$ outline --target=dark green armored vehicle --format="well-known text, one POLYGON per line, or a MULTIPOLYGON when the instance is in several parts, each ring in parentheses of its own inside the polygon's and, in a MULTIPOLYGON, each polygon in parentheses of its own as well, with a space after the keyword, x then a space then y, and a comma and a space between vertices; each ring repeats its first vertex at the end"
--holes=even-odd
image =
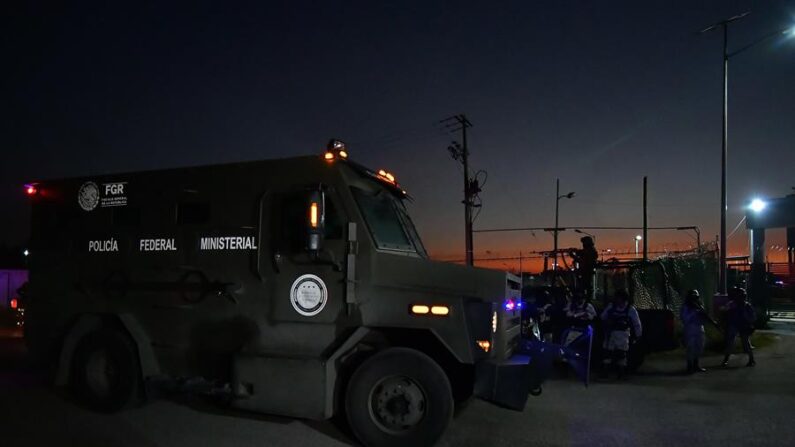
POLYGON ((515 354, 520 334, 520 311, 503 303, 518 296, 518 283, 501 272, 430 261, 403 203, 408 197, 388 171, 372 171, 349 160, 344 144, 332 142, 324 155, 37 182, 25 186, 32 203, 32 229, 26 336, 31 351, 54 366, 56 385, 69 385, 86 405, 102 411, 116 411, 140 401, 157 382, 199 379, 224 386, 234 407, 266 413, 321 420, 343 412, 355 435, 366 445, 428 445, 439 439, 451 419, 454 405, 473 394, 509 408, 522 409, 530 391, 540 391, 528 357, 515 354))

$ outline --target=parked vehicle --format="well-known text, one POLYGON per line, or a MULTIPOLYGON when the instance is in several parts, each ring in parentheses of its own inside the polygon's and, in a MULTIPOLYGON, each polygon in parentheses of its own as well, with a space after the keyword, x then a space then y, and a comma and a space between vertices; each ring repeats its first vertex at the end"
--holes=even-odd
POLYGON ((506 307, 507 294, 518 289, 504 272, 430 261, 404 203, 410 199, 391 172, 372 170, 349 160, 346 146, 334 140, 323 155, 221 165, 33 182, 25 188, 32 201, 30 276, 26 338, 32 352, 56 365, 56 385, 69 385, 85 404, 102 411, 116 411, 140 401, 150 383, 198 377, 229 390, 232 407, 266 413, 322 420, 344 412, 354 434, 366 445, 429 445, 440 437, 451 419, 455 402, 473 395, 521 411, 529 393, 542 385, 529 356, 515 353, 520 337, 518 310, 506 307))

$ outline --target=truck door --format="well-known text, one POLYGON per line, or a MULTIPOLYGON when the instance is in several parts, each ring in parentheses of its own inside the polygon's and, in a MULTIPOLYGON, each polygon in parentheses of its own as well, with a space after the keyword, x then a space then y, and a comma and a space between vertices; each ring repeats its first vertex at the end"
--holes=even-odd
POLYGON ((270 258, 265 271, 271 282, 271 319, 278 321, 288 321, 306 323, 334 323, 345 307, 343 263, 345 259, 345 225, 347 218, 340 212, 342 208, 336 194, 328 190, 319 192, 316 188, 278 192, 272 195, 272 213, 270 229, 271 242, 265 254, 270 258), (314 218, 322 235, 319 248, 314 251, 309 248, 309 235, 314 218), (312 199, 316 201, 319 196, 323 203, 316 203, 313 211, 312 199))

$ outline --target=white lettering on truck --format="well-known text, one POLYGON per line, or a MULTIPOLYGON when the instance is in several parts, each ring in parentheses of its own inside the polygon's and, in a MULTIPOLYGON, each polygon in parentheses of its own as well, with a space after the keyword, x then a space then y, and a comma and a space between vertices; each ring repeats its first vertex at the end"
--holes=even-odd
POLYGON ((112 238, 107 240, 90 240, 88 243, 88 252, 119 252, 117 241, 112 238))
POLYGON ((139 251, 177 251, 177 249, 174 238, 157 238, 153 239, 139 239, 139 251))
POLYGON ((257 249, 255 236, 227 236, 225 237, 202 237, 200 240, 200 250, 255 250, 257 249))
POLYGON ((105 188, 105 195, 117 195, 124 194, 124 187, 125 183, 108 183, 104 184, 105 188))

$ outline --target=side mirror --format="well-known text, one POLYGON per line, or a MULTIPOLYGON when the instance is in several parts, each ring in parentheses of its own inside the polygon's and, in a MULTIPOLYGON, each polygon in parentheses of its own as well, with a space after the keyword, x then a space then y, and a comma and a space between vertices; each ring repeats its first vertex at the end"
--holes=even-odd
POLYGON ((313 255, 317 255, 322 248, 323 243, 325 219, 325 196, 323 191, 319 189, 310 192, 307 207, 307 216, 308 220, 307 231, 307 249, 313 255))

